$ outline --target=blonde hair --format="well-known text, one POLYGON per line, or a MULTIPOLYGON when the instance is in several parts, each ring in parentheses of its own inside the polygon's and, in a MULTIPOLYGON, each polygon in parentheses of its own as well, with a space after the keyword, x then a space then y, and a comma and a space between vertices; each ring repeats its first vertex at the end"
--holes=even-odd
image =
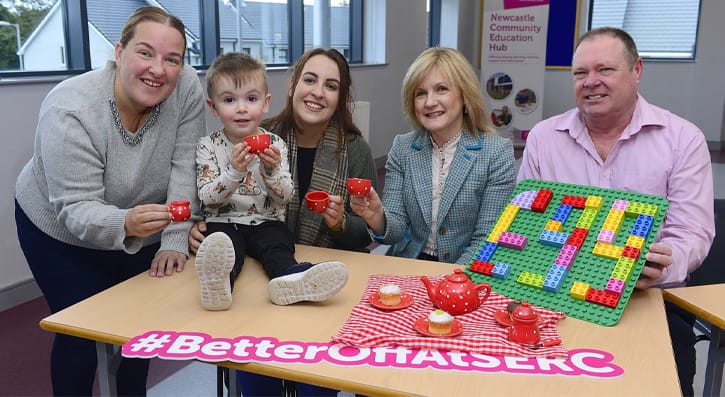
POLYGON ((467 131, 471 134, 476 134, 477 131, 490 132, 494 131, 486 105, 483 99, 479 81, 471 65, 461 53, 454 49, 443 47, 431 47, 422 52, 409 67, 404 78, 402 92, 403 113, 417 131, 421 132, 425 129, 416 116, 415 107, 415 92, 422 81, 434 67, 441 73, 454 85, 460 89, 464 102, 463 123, 467 131))
POLYGON ((137 9, 128 19, 123 27, 119 41, 124 50, 127 45, 134 37, 136 28, 140 23, 149 21, 159 23, 173 28, 181 34, 184 45, 182 55, 186 53, 187 44, 184 24, 180 19, 170 14, 161 8, 152 6, 145 6, 137 9))
POLYGON ((221 78, 227 78, 233 82, 237 89, 244 84, 259 78, 263 84, 265 95, 268 91, 268 85, 265 66, 263 62, 256 59, 246 53, 234 52, 230 52, 216 57, 207 71, 206 75, 207 89, 207 95, 211 98, 215 87, 221 78))

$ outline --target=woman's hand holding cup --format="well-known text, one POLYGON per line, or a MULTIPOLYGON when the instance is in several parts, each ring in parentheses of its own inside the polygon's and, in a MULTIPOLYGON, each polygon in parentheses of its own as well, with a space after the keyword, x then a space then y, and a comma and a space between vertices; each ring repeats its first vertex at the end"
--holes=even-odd
POLYGON ((139 237, 144 238, 160 231, 170 224, 172 220, 172 216, 167 205, 161 204, 146 204, 136 206, 128 210, 126 214, 124 228, 127 237, 139 237))
POLYGON ((370 191, 367 195, 353 195, 350 199, 350 204, 353 212, 360 216, 376 234, 383 234, 385 230, 385 219, 384 208, 380 197, 377 193, 371 186, 370 191))

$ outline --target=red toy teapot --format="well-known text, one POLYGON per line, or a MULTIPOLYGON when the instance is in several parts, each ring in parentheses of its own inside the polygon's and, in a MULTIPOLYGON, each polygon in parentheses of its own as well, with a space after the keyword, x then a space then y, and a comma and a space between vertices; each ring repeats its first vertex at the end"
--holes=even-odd
POLYGON ((530 305, 528 302, 523 302, 515 308, 511 314, 512 318, 512 324, 509 328, 508 338, 510 342, 532 345, 537 345, 540 340, 539 320, 538 315, 530 305))
POLYGON ((421 280, 426 288, 430 298, 434 306, 447 312, 453 315, 458 315, 470 312, 479 307, 487 299, 491 292, 491 288, 489 284, 474 284, 464 272, 457 267, 452 274, 447 276, 435 285, 426 277, 422 275, 421 280))

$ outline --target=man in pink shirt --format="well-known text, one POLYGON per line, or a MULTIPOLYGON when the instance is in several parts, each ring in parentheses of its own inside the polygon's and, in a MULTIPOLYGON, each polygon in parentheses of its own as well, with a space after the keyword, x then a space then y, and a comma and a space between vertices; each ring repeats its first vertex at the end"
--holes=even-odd
MULTIPOLYGON (((573 57, 572 67, 576 108, 538 123, 530 132, 518 176, 519 181, 529 178, 639 192, 666 197, 669 201, 669 208, 655 243, 650 246, 646 265, 637 283, 636 288, 685 286, 689 273, 699 267, 708 253, 715 234, 713 184, 711 162, 704 135, 695 125, 663 109, 650 104, 637 92, 644 66, 632 38, 624 31, 614 28, 599 28, 582 35, 573 57)), ((668 304, 666 309, 683 395, 692 395, 695 364, 693 316, 668 304)))

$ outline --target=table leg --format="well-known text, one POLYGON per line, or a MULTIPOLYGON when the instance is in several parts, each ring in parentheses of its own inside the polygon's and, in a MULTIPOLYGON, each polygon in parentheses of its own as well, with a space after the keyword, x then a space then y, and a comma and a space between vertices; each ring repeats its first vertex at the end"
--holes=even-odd
POLYGON ((711 325, 711 338, 708 353, 703 391, 703 396, 715 396, 720 394, 723 372, 723 365, 725 362, 725 338, 723 338, 723 331, 715 326, 711 325))
POLYGON ((233 369, 229 369, 229 394, 227 395, 237 397, 241 396, 241 392, 239 388, 239 386, 237 378, 237 370, 233 369))
POLYGON ((97 355, 98 361, 98 372, 100 391, 100 395, 102 396, 117 397, 117 384, 116 375, 121 359, 120 348, 116 345, 100 342, 96 342, 97 355))

